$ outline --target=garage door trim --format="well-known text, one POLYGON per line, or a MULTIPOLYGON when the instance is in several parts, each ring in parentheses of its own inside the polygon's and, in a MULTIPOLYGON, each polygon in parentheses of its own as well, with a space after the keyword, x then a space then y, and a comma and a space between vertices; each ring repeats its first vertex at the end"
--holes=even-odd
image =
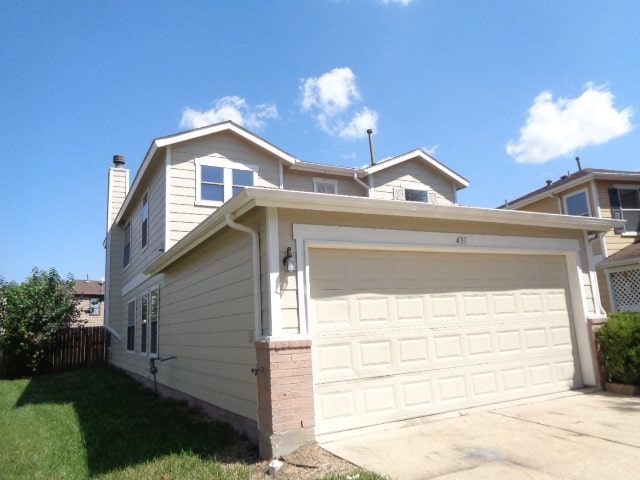
POLYGON ((430 232, 303 224, 293 224, 293 237, 296 242, 298 301, 300 317, 300 333, 313 335, 313 320, 310 316, 310 307, 311 302, 308 261, 310 248, 411 251, 510 254, 531 254, 564 255, 566 264, 573 324, 577 342, 578 354, 584 384, 589 385, 596 385, 596 377, 590 343, 586 313, 584 286, 581 281, 582 273, 579 260, 580 246, 578 239, 490 235, 481 234, 430 232))

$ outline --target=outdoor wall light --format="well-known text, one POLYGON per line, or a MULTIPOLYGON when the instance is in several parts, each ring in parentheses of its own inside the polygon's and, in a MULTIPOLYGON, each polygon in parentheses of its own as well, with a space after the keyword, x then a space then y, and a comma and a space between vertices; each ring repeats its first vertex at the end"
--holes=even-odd
POLYGON ((286 254, 286 255, 283 259, 283 264, 285 267, 285 271, 288 272, 295 272, 296 270, 296 265, 295 260, 291 252, 291 247, 287 247, 286 254))

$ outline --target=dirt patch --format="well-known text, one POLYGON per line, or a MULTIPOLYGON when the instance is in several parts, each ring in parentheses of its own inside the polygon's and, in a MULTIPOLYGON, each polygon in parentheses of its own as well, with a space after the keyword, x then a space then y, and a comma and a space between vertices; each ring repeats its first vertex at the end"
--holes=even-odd
POLYGON ((359 469, 352 464, 330 453, 314 443, 302 446, 290 454, 286 455, 281 459, 284 464, 280 470, 274 475, 268 475, 268 469, 270 460, 261 461, 256 463, 250 478, 255 480, 270 478, 280 480, 307 480, 320 479, 330 474, 335 474, 337 475, 355 472, 359 469))

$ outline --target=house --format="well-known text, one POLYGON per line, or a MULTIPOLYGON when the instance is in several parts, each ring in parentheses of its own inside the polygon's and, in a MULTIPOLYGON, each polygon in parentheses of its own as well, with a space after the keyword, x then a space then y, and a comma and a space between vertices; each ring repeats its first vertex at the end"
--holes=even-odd
POLYGON ((582 168, 578 161, 579 171, 566 175, 554 182, 548 180, 545 186, 507 203, 500 208, 533 212, 542 212, 610 219, 625 219, 625 224, 603 233, 593 235, 588 239, 598 274, 602 305, 605 311, 640 311, 640 172, 582 168))
POLYGON ((75 290, 74 295, 80 314, 79 320, 86 326, 102 326, 104 321, 104 281, 92 280, 77 280, 75 283, 75 290))
POLYGON ((305 162, 230 121, 154 139, 131 184, 123 156, 116 156, 109 172, 106 249, 105 327, 112 332, 110 362, 144 382, 152 382, 151 362, 160 392, 198 404, 211 416, 228 422, 258 443, 263 457, 280 456, 307 442, 332 438, 434 414, 572 389, 597 383, 589 319, 598 316, 595 277, 588 239, 623 223, 614 220, 465 207, 457 204, 457 194, 469 181, 419 149, 360 169, 305 162))

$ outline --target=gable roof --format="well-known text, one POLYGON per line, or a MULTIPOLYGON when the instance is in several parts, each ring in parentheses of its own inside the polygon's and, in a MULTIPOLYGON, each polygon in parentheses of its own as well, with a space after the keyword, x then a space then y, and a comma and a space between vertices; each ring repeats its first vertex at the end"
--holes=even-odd
POLYGON ((104 281, 88 280, 77 280, 75 283, 75 295, 83 295, 100 296, 104 295, 104 281))
POLYGON ((505 203, 497 208, 502 209, 512 209, 519 208, 534 202, 549 195, 559 193, 580 184, 593 180, 640 181, 640 172, 602 169, 585 168, 573 173, 563 176, 557 182, 552 182, 545 186, 524 195, 514 200, 505 203))
POLYGON ((469 186, 469 181, 444 165, 425 152, 421 149, 416 149, 401 155, 387 159, 366 167, 359 170, 359 176, 364 177, 388 168, 395 166, 404 162, 416 159, 434 168, 452 180, 456 185, 457 189, 465 188, 469 186))
POLYGON ((264 150, 274 155, 288 165, 292 165, 300 161, 295 157, 242 127, 232 121, 226 121, 199 128, 162 137, 157 138, 153 140, 144 158, 142 163, 135 176, 133 183, 121 208, 116 218, 116 222, 121 221, 123 214, 127 209, 134 193, 141 182, 155 155, 164 148, 180 143, 204 137, 210 135, 222 132, 232 132, 247 140, 259 148, 264 150))

